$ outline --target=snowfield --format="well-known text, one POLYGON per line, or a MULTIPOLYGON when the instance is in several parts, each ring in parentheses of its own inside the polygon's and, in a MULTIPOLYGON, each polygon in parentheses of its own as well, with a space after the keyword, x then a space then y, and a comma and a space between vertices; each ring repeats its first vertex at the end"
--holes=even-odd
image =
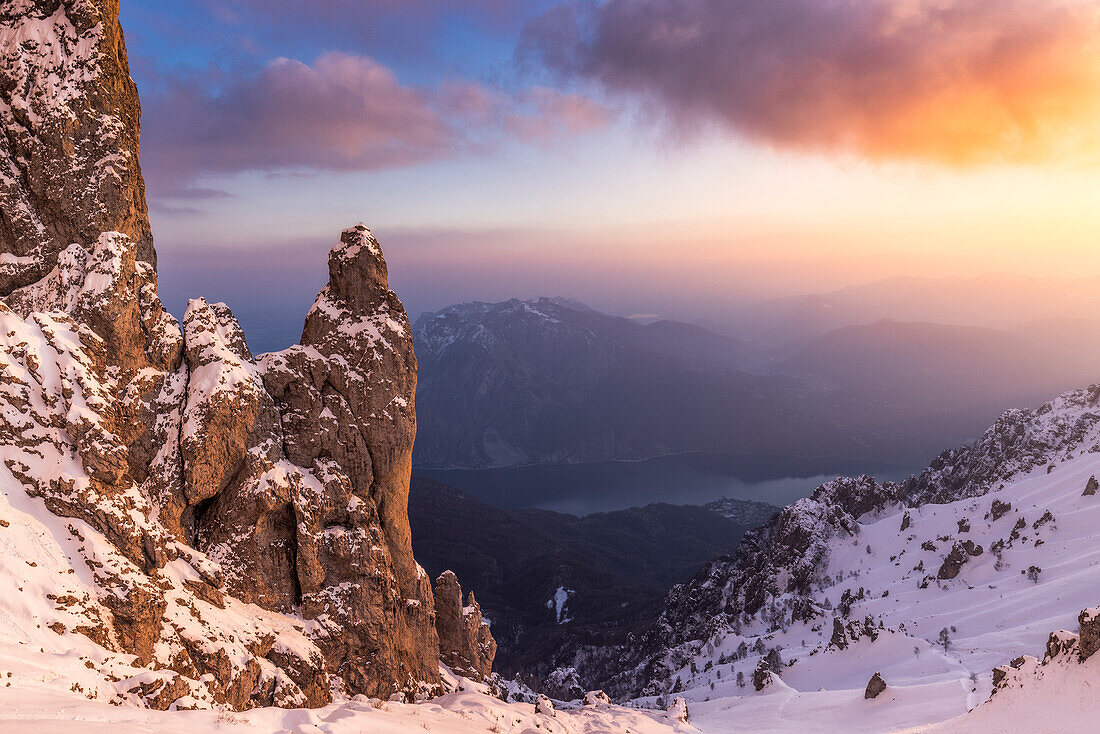
POLYGON ((8 734, 118 734, 190 734, 262 732, 266 734, 397 734, 422 731, 437 734, 467 734, 473 732, 545 732, 549 734, 669 734, 694 731, 691 727, 676 720, 675 713, 638 711, 602 703, 573 710, 536 713, 534 704, 505 703, 487 694, 485 687, 465 679, 445 675, 451 685, 461 685, 467 689, 418 704, 384 702, 359 696, 318 709, 256 709, 239 713, 208 711, 157 711, 133 707, 117 707, 33 687, 0 688, 0 730, 8 734))
POLYGON ((898 730, 999 732, 1097 731, 1100 709, 1088 679, 1100 663, 1051 665, 1034 684, 999 693, 989 704, 993 668, 1025 654, 1043 658, 1047 638, 1054 629, 1077 630, 1077 613, 1100 602, 1100 495, 1082 496, 1090 477, 1100 474, 1100 454, 1086 454, 1033 470, 979 497, 906 509, 899 505, 859 519, 858 533, 832 537, 822 579, 813 596, 829 613, 808 622, 791 620, 780 599, 756 616, 706 642, 675 675, 692 711, 692 724, 707 732, 885 732, 898 730), (765 651, 777 649, 783 664, 762 691, 755 691, 752 676, 765 651), (973 542, 952 579, 945 560, 958 542, 973 542), (875 699, 864 699, 865 686, 877 671, 889 687, 875 699), (841 619, 841 634, 834 643, 834 618, 841 619), (846 597, 851 606, 847 616, 841 610, 846 597))

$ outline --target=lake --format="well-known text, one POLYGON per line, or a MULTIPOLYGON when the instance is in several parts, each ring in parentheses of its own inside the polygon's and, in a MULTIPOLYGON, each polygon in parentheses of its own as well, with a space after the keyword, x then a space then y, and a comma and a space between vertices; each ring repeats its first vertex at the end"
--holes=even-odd
POLYGON ((837 477, 869 474, 881 480, 900 480, 912 474, 917 468, 841 458, 813 458, 744 454, 685 453, 637 461, 610 461, 581 464, 559 464, 477 469, 431 469, 414 467, 415 474, 448 484, 475 498, 502 509, 537 508, 578 515, 609 511, 660 502, 681 505, 699 505, 725 497, 768 502, 782 507, 810 494, 819 484, 837 477))

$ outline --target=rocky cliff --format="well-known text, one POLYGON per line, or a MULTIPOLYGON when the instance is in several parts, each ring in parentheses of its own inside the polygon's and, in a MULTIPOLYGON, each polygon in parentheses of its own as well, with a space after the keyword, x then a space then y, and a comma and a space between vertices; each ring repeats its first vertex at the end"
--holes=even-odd
MULTIPOLYGON (((300 345, 256 360, 228 306, 192 300, 180 325, 157 297, 155 262, 138 161, 139 105, 128 71, 116 0, 17 0, 0 11, 0 108, 6 169, 0 173, 0 464, 0 484, 9 499, 23 491, 58 517, 73 578, 58 587, 55 624, 59 635, 78 633, 117 655, 102 663, 105 695, 137 696, 156 706, 322 705, 337 690, 383 697, 438 690, 440 649, 430 580, 412 557, 407 505, 415 416, 416 363, 407 315, 389 285, 379 244, 364 225, 345 230, 329 257, 330 278, 307 315, 300 345)), ((476 671, 487 676, 492 654, 476 671)))
POLYGON ((0 295, 40 279, 53 268, 60 253, 75 242, 89 249, 103 232, 119 232, 132 238, 139 260, 156 264, 138 158, 140 107, 136 88, 130 76, 122 30, 118 22, 118 0, 12 0, 0 8, 0 143, 0 200, 4 201, 0 225, 0 295))

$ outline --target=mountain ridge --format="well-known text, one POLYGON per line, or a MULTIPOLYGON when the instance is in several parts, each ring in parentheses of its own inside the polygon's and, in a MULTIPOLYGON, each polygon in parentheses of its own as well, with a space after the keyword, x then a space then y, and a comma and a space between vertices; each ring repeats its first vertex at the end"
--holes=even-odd
MULTIPOLYGON (((602 682, 621 696, 685 695, 700 721, 714 725, 735 710, 746 726, 769 730, 827 721, 859 731, 893 730, 950 718, 980 704, 994 686, 993 668, 1022 653, 1040 650, 1052 626, 1073 621, 1090 600, 1095 561, 1090 544, 1100 507, 1095 501, 1094 475, 1100 470, 1100 385, 1066 393, 1034 410, 1009 410, 972 445, 945 451, 923 472, 902 482, 881 484, 869 477, 839 478, 780 512, 762 528, 747 533, 736 553, 709 563, 692 581, 672 589, 659 622, 639 639, 625 668, 605 667, 602 682), (896 704, 877 709, 879 718, 865 716, 843 691, 862 688, 880 670, 896 704), (785 698, 783 726, 776 725, 773 695, 785 698)), ((952 721, 964 728, 970 718, 952 721)))

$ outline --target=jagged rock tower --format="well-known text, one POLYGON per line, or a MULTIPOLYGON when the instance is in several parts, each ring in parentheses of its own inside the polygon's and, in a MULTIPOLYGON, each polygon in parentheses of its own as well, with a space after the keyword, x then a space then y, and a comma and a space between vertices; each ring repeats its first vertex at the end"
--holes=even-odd
POLYGON ((180 326, 157 297, 155 261, 138 158, 140 107, 128 67, 116 0, 10 0, 0 10, 0 147, 4 156, 0 183, 0 488, 25 491, 62 519, 72 563, 91 576, 58 582, 58 633, 79 633, 149 669, 109 688, 118 697, 139 696, 152 705, 320 705, 337 689, 378 696, 438 689, 440 650, 430 581, 412 556, 407 504, 415 421, 416 362, 406 312, 387 284, 386 264, 376 240, 363 225, 345 230, 329 258, 330 279, 306 317, 301 345, 255 360, 228 307, 193 299, 180 326))

